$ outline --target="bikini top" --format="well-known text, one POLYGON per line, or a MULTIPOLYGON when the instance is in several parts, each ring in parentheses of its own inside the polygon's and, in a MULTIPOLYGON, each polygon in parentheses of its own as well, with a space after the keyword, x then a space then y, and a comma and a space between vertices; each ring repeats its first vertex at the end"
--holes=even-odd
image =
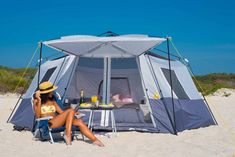
POLYGON ((41 114, 55 113, 56 111, 56 109, 54 105, 43 105, 42 103, 41 110, 41 114))

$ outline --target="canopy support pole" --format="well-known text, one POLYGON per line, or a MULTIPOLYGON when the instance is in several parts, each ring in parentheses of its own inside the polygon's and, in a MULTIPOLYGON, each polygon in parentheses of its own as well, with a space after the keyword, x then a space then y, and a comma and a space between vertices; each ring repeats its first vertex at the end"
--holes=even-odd
MULTIPOLYGON (((103 83, 103 94, 102 103, 107 104, 109 104, 110 100, 110 89, 111 73, 111 58, 109 57, 104 57, 104 66, 103 83)), ((105 111, 107 110, 103 111, 102 111, 101 115, 101 119, 100 124, 102 126, 108 126, 109 122, 108 124, 109 118, 109 111, 105 111)))
POLYGON ((107 104, 110 102, 110 83, 111 79, 110 81, 111 77, 111 58, 109 57, 105 57, 104 60, 104 68, 103 83, 103 96, 102 103, 107 104))
POLYGON ((103 94, 101 95, 103 95, 102 99, 102 103, 104 103, 105 105, 106 101, 106 92, 107 86, 106 88, 107 84, 107 60, 108 59, 104 58, 104 64, 103 79, 103 94))
POLYGON ((109 104, 110 102, 110 93, 111 79, 111 58, 109 57, 107 57, 107 78, 105 79, 107 79, 106 94, 106 104, 109 104))
POLYGON ((39 43, 40 50, 39 63, 39 65, 38 70, 39 68, 38 73, 38 88, 39 90, 40 78, 41 68, 42 54, 42 42, 39 43))
MULTIPOLYGON (((42 55, 42 42, 39 42, 40 52, 39 60, 38 73, 38 83, 37 90, 39 90, 40 78, 41 67, 42 55)), ((33 127, 31 131, 33 131, 35 127, 36 122, 35 124, 35 122, 36 116, 34 113, 34 115, 33 119, 34 117, 33 122, 33 127)))
POLYGON ((169 41, 169 37, 167 37, 167 46, 168 60, 169 71, 170 81, 171 94, 172 108, 174 124, 173 128, 174 130, 174 134, 177 135, 176 126, 175 112, 175 108, 173 94, 172 80, 171 67, 171 63, 170 52, 169 41))

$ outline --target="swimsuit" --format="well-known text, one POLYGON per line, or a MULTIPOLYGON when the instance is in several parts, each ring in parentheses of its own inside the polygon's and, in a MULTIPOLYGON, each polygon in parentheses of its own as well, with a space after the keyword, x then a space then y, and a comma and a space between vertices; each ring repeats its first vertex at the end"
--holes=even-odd
POLYGON ((56 109, 54 105, 42 105, 41 108, 41 114, 55 113, 56 111, 56 109))

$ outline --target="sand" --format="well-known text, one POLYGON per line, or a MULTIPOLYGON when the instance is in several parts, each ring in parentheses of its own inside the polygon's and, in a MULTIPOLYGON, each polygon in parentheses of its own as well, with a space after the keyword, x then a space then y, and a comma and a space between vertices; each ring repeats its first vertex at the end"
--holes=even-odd
POLYGON ((220 89, 216 94, 206 97, 219 124, 218 126, 213 126, 191 130, 187 130, 180 133, 176 136, 169 134, 153 134, 149 133, 127 132, 118 133, 118 136, 109 138, 105 136, 98 136, 105 143, 106 147, 100 148, 89 143, 79 140, 80 141, 75 140, 72 145, 68 147, 62 142, 56 142, 55 144, 51 144, 48 142, 33 141, 31 132, 22 132, 12 131, 12 124, 7 124, 6 122, 9 115, 14 106, 18 96, 10 94, 6 95, 0 95, 0 157, 7 157, 13 156, 18 157, 40 157, 44 156, 69 157, 75 156, 104 157, 134 157, 150 156, 175 157, 235 157, 235 90, 220 89))

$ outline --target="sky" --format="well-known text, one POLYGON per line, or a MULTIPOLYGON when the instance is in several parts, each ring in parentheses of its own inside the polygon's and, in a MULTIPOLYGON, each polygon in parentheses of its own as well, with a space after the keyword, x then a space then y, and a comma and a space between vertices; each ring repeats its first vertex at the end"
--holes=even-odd
MULTIPOLYGON (((42 0, 38 1, 28 0, 14 0, 1 1, 0 10, 0 65, 12 67, 26 67, 39 41, 41 41, 58 38, 62 36, 80 34, 97 35, 110 30, 119 34, 144 34, 160 36, 164 37, 171 36, 174 43, 183 56, 189 60, 195 74, 200 75, 217 72, 235 73, 235 0, 199 0, 195 1, 189 0, 169 0, 165 1, 151 0, 134 1, 130 0, 102 0, 96 1, 82 0, 42 0)), ((52 55, 56 52, 45 49, 44 56, 52 55)))

